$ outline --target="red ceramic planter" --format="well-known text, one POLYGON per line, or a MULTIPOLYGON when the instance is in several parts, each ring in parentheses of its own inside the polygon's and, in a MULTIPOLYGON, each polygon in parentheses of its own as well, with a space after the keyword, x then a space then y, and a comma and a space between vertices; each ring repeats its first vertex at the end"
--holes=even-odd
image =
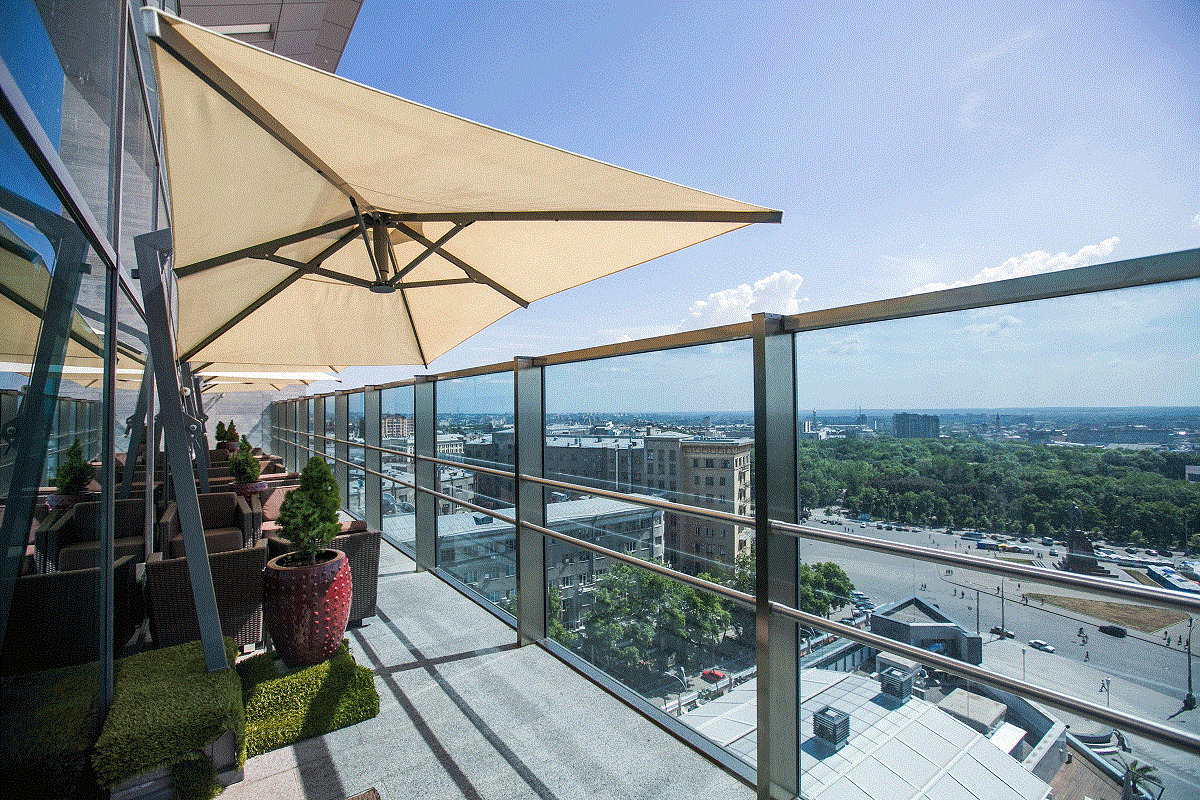
POLYGON ((291 667, 314 664, 326 660, 335 653, 343 638, 349 617, 352 589, 350 568, 345 554, 337 550, 323 550, 316 565, 287 566, 279 562, 288 560, 290 553, 269 560, 264 573, 264 618, 274 646, 285 662, 291 667))

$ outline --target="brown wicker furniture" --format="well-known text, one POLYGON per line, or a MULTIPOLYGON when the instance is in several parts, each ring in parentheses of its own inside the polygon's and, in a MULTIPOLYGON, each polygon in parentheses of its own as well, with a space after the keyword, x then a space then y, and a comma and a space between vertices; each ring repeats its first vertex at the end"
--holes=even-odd
MULTIPOLYGON (((99 535, 102 506, 99 501, 78 502, 69 509, 46 520, 44 531, 39 531, 37 538, 45 541, 45 555, 39 571, 48 572, 82 569, 97 566, 99 561, 99 535)), ((138 563, 144 559, 145 548, 143 536, 145 504, 142 498, 114 500, 114 560, 130 554, 138 563)))
MULTIPOLYGON (((99 567, 17 577, 0 659, 5 675, 11 675, 96 661, 100 655, 99 567)), ((114 614, 112 636, 117 653, 127 643, 142 620, 140 594, 135 578, 136 563, 134 557, 126 556, 114 562, 114 614)))
MULTIPOLYGON (((206 548, 211 553, 237 549, 254 540, 253 521, 250 507, 243 498, 232 492, 215 492, 198 495, 202 525, 206 541, 206 548)), ((161 549, 167 558, 178 558, 185 555, 183 536, 181 532, 177 505, 172 501, 164 514, 161 523, 161 534, 165 544, 161 549)))
MULTIPOLYGON (((260 542, 255 546, 210 553, 209 560, 219 616, 223 635, 234 638, 240 647, 257 646, 262 640, 262 575, 267 559, 266 543, 260 542)), ((157 648, 200 639, 200 634, 186 558, 163 559, 161 553, 154 553, 146 564, 146 592, 152 637, 157 648)))

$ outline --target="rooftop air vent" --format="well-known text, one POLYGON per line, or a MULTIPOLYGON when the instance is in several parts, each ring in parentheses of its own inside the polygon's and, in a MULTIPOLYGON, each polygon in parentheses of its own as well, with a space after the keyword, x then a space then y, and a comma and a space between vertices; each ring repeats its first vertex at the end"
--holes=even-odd
POLYGON ((902 703, 906 703, 913 695, 913 673, 895 666, 888 666, 878 673, 882 689, 884 693, 898 699, 902 703))
POLYGON ((827 706, 814 714, 813 719, 814 734, 836 750, 842 749, 849 737, 849 716, 845 713, 827 706))
POLYGON ((493 518, 489 515, 478 513, 472 514, 475 525, 485 525, 493 522, 493 518))

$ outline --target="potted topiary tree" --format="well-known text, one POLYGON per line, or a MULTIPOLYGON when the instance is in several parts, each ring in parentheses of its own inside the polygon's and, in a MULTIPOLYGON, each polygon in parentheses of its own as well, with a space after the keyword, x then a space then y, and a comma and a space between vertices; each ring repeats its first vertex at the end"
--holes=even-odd
POLYGON ((234 421, 231 419, 228 425, 225 429, 225 446, 231 454, 237 451, 239 442, 239 436, 234 421))
POLYGON ((264 617, 274 646, 289 667, 317 663, 331 657, 341 643, 349 617, 352 585, 349 564, 343 552, 327 548, 339 530, 337 511, 339 502, 338 487, 328 466, 322 458, 313 456, 302 471, 299 486, 288 493, 280 508, 279 523, 284 537, 291 541, 296 550, 270 559, 264 574, 264 617))
POLYGON ((77 438, 66 453, 55 474, 54 482, 58 493, 47 497, 47 505, 52 509, 65 509, 90 496, 87 488, 93 476, 94 468, 84 460, 82 446, 77 438))
POLYGON ((225 425, 223 421, 218 421, 216 427, 214 437, 216 443, 223 445, 227 438, 225 425))
POLYGON ((266 481, 259 481, 261 465, 257 458, 253 456, 250 445, 246 437, 242 435, 237 453, 231 456, 229 460, 229 467, 234 480, 233 489, 247 499, 266 488, 266 481))

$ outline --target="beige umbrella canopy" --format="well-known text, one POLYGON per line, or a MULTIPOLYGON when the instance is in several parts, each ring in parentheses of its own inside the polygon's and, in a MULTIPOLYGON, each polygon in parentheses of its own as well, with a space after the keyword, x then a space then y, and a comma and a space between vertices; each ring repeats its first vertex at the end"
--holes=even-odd
POLYGON ((178 351, 182 360, 241 364, 348 365, 426 364, 501 317, 533 301, 755 222, 778 222, 781 213, 662 181, 470 122, 349 81, 147 9, 159 84, 172 210, 179 307, 178 351))

